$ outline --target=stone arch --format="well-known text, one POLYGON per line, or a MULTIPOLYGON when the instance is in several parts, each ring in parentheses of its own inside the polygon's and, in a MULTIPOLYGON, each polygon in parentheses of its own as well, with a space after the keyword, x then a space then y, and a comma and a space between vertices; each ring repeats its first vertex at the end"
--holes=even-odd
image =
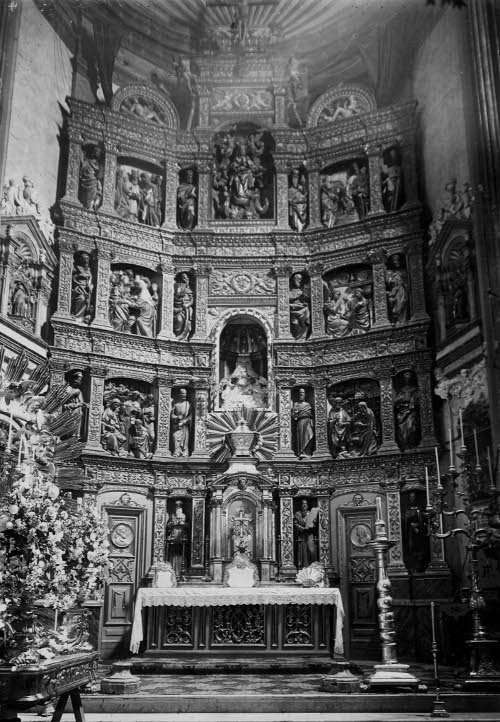
POLYGON ((125 114, 134 117, 133 113, 128 113, 123 104, 127 102, 130 98, 137 97, 144 99, 158 120, 147 119, 147 117, 135 116, 137 120, 141 120, 154 126, 160 125, 176 129, 179 127, 179 119, 177 110, 171 100, 154 89, 147 85, 139 84, 131 84, 120 88, 115 94, 112 100, 111 107, 113 111, 125 114))
POLYGON ((336 106, 347 99, 353 99, 355 110, 349 117, 351 118, 376 110, 376 103, 375 98, 372 92, 360 85, 340 83, 336 86, 328 90, 319 97, 313 104, 310 109, 306 123, 307 127, 314 127, 322 124, 321 119, 322 114, 330 113, 333 118, 329 121, 324 121, 325 124, 343 119, 342 117, 334 119, 335 111, 336 106))

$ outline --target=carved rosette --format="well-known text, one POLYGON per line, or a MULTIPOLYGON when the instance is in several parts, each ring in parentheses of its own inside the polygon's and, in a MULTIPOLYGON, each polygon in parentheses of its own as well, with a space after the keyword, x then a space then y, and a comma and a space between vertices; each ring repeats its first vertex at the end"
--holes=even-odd
POLYGON ((196 295, 195 293, 196 305, 195 332, 192 339, 205 340, 207 335, 208 296, 209 292, 209 275, 212 268, 208 266, 201 268, 195 268, 196 280, 196 295))
POLYGON ((405 566, 403 562, 403 556, 401 532, 401 518, 399 493, 396 491, 387 492, 388 523, 389 527, 389 537, 391 541, 395 542, 394 546, 389 551, 389 568, 393 571, 405 572, 405 566))
POLYGON ((96 305, 95 316, 92 326, 107 328, 111 329, 111 325, 109 319, 110 274, 110 269, 111 253, 106 249, 98 248, 97 269, 96 298, 96 305))
POLYGON ((161 266, 162 272, 162 286, 161 309, 161 329, 158 335, 158 338, 174 339, 173 324, 174 291, 175 283, 175 268, 170 264, 164 262, 161 266))
POLYGON ((293 503, 292 496, 280 496, 280 514, 281 526, 280 530, 281 540, 281 568, 282 572, 294 573, 296 571, 294 563, 293 523, 293 503))
POLYGON ((115 202, 116 186, 117 152, 116 148, 106 143, 105 150, 104 172, 103 185, 103 199, 101 209, 108 213, 115 213, 114 202, 115 202))
POLYGON ((329 497, 318 497, 319 519, 318 527, 319 541, 319 561, 326 567, 331 566, 330 551, 330 515, 329 511, 330 507, 329 497))
POLYGON ((81 156, 81 145, 78 140, 71 138, 70 140, 68 154, 68 162, 65 194, 62 200, 71 202, 72 203, 79 203, 78 197, 79 179, 81 156))
POLYGON ((383 442, 378 451, 400 451, 395 440, 395 428, 394 415, 393 384, 390 376, 379 376, 380 390, 381 416, 382 424, 383 442))
POLYGON ((107 368, 103 367, 91 367, 91 388, 89 410, 88 431, 87 444, 86 448, 89 449, 102 451, 102 446, 100 442, 101 434, 101 423, 103 404, 103 396, 106 374, 107 376, 107 368))
POLYGON ((157 380, 158 388, 157 433, 155 458, 167 458, 171 456, 169 448, 170 432, 171 399, 172 387, 172 380, 159 377, 157 380))
POLYGON ((323 284, 322 273, 324 268, 322 263, 314 263, 309 265, 308 270, 310 275, 311 293, 312 337, 320 337, 325 335, 325 325, 323 307, 323 284))
POLYGON ((164 562, 165 539, 167 498, 159 498, 155 496, 154 503, 154 512, 155 516, 154 527, 153 556, 153 563, 164 562))

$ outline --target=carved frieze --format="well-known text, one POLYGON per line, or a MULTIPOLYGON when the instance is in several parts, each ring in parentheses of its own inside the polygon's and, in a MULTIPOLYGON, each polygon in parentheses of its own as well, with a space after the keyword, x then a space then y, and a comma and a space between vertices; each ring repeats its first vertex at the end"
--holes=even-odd
POLYGON ((219 270, 212 273, 210 279, 209 293, 213 295, 230 295, 228 296, 240 295, 257 296, 268 295, 276 293, 276 279, 268 272, 256 270, 219 270))

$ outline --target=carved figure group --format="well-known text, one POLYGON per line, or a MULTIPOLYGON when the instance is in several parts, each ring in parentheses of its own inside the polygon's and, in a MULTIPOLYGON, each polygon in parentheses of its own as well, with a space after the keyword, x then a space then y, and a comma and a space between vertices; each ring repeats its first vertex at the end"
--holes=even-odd
POLYGON ((81 155, 79 177, 79 186, 78 197, 84 208, 97 211, 102 203, 102 199, 104 168, 101 159, 101 149, 97 146, 82 146, 81 155))
POLYGON ((193 318, 194 295, 190 283, 190 279, 188 273, 181 273, 174 285, 174 291, 173 328, 175 336, 180 340, 187 340, 191 333, 193 318))
POLYGON ((173 457, 185 457, 189 456, 189 450, 191 434, 193 423, 193 414, 192 407, 187 398, 187 389, 181 388, 179 394, 179 399, 173 406, 171 413, 171 422, 173 442, 174 447, 173 452, 173 457))
POLYGON ((177 188, 177 202, 178 224, 180 228, 187 230, 192 230, 196 224, 197 214, 197 189, 194 180, 194 172, 190 169, 185 172, 184 179, 177 188))
POLYGON ((368 212, 370 207, 369 180, 366 166, 354 163, 346 170, 332 171, 321 176, 320 196, 321 212, 321 219, 324 226, 331 229, 337 222, 356 220, 362 220, 368 212))
POLYGON ((418 501, 417 495, 414 491, 410 491, 408 495, 408 500, 406 510, 404 514, 403 533, 403 541, 404 557, 405 563, 410 572, 424 572, 429 560, 429 547, 428 526, 423 507, 418 501))
POLYGON ((111 324, 116 331, 150 337, 155 335, 156 327, 157 309, 159 301, 158 290, 158 285, 152 282, 148 277, 139 275, 129 269, 124 271, 113 270, 110 275, 110 287, 109 316, 111 324))
POLYGON ((334 458, 346 458, 370 456, 376 453, 380 443, 380 427, 374 412, 363 399, 363 395, 357 392, 353 400, 345 400, 338 396, 329 399, 331 408, 328 419, 328 435, 331 453, 334 458), (351 414, 347 411, 346 406, 352 409, 351 414))
POLYGON ((433 220, 429 228, 429 244, 433 245, 446 220, 450 219, 465 220, 470 220, 473 205, 475 200, 473 191, 470 183, 465 182, 463 191, 458 190, 456 178, 452 178, 447 181, 443 194, 439 201, 436 212, 434 213, 433 220))
POLYGON ((289 218, 290 227, 297 232, 301 232, 305 227, 307 222, 308 200, 306 185, 304 176, 298 168, 294 168, 290 174, 288 194, 289 218))
POLYGON ((220 219, 245 220, 265 217, 269 208, 269 198, 264 196, 265 176, 265 169, 262 163, 262 157, 266 149, 262 130, 243 135, 236 135, 236 130, 232 129, 216 141, 217 157, 216 169, 213 180, 213 197, 215 217, 220 219))
POLYGON ((338 120, 342 120, 353 116, 359 114, 360 110, 357 99, 354 95, 350 95, 343 98, 337 99, 334 104, 330 104, 335 107, 327 106, 322 109, 318 118, 318 125, 334 122, 338 120))
POLYGON ((151 458, 155 435, 155 416, 154 397, 129 388, 123 383, 116 385, 111 382, 105 385, 103 398, 105 408, 102 416, 101 429, 101 443, 104 449, 117 456, 131 456, 137 458, 151 458))
POLYGON ((389 318, 392 323, 403 323, 407 321, 409 317, 409 293, 408 274, 404 268, 402 256, 396 255, 389 259, 390 266, 386 272, 386 281, 387 297, 389 318))
POLYGON ((418 387, 414 376, 410 371, 403 374, 403 383, 396 395, 395 400, 396 436, 400 449, 405 450, 417 446, 420 440, 420 416, 418 387))
POLYGON ((296 340, 301 340, 306 339, 310 332, 311 321, 310 302, 310 292, 309 287, 305 284, 302 274, 298 273, 291 277, 291 286, 289 294, 290 318, 290 326, 291 332, 296 340))
POLYGON ((164 124, 165 120, 164 114, 155 102, 141 96, 131 96, 121 102, 120 111, 125 112, 135 116, 143 120, 148 120, 160 124, 164 124))
POLYGON ((371 306, 361 287, 336 286, 331 282, 324 282, 324 307, 326 322, 326 333, 333 337, 338 338, 363 334, 371 328, 371 306))
POLYGON ((92 293, 94 287, 90 262, 90 255, 86 252, 81 252, 75 256, 72 278, 71 312, 74 318, 84 323, 90 323, 93 311, 92 298, 92 293))
POLYGON ((268 404, 268 399, 267 380, 257 374, 252 367, 249 357, 242 354, 238 355, 235 367, 233 371, 223 378, 220 384, 221 406, 222 410, 235 410, 243 408, 267 408, 268 404))
POLYGON ((51 219, 49 211, 43 208, 32 180, 25 174, 22 179, 23 186, 16 185, 15 179, 9 179, 8 183, 3 186, 3 194, 0 203, 0 215, 8 216, 19 215, 17 216, 30 215, 34 216, 40 229, 49 243, 53 243, 54 239, 54 224, 51 219))
POLYGON ((161 222, 161 209, 162 205, 161 198, 162 192, 163 176, 135 169, 129 169, 118 165, 116 176, 116 186, 114 207, 118 214, 126 220, 145 224, 151 226, 159 226, 161 222))
POLYGON ((313 452, 314 434, 314 418, 312 406, 306 399, 306 392, 304 388, 300 388, 298 394, 298 400, 293 404, 292 411, 292 418, 295 422, 296 446, 297 457, 302 458, 311 456, 313 452))

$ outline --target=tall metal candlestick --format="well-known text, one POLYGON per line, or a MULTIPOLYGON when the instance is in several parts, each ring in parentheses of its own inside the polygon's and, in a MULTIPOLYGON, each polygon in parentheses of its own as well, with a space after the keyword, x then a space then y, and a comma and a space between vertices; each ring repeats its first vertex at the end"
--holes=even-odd
POLYGON ((435 603, 432 601, 430 606, 431 612, 432 645, 431 648, 433 658, 434 670, 435 692, 435 697, 433 703, 433 708, 430 716, 434 718, 439 717, 443 718, 450 717, 445 707, 444 703, 440 698, 440 683, 438 674, 437 653, 438 651, 436 638, 435 619, 435 603))
POLYGON ((438 491, 442 489, 441 480, 439 461, 438 449, 439 448, 435 447, 436 468, 437 474, 437 485, 438 491))
POLYGON ((425 467, 425 474, 426 490, 426 494, 427 506, 430 506, 430 501, 429 482, 428 469, 429 468, 425 467))
POLYGON ((449 468, 450 472, 455 470, 453 454, 453 450, 452 433, 451 427, 450 426, 448 430, 449 432, 449 436, 450 456, 450 464, 449 468))
POLYGON ((460 408, 459 413, 460 432, 461 436, 461 444, 462 448, 465 448, 464 438, 463 421, 462 411, 460 408))

